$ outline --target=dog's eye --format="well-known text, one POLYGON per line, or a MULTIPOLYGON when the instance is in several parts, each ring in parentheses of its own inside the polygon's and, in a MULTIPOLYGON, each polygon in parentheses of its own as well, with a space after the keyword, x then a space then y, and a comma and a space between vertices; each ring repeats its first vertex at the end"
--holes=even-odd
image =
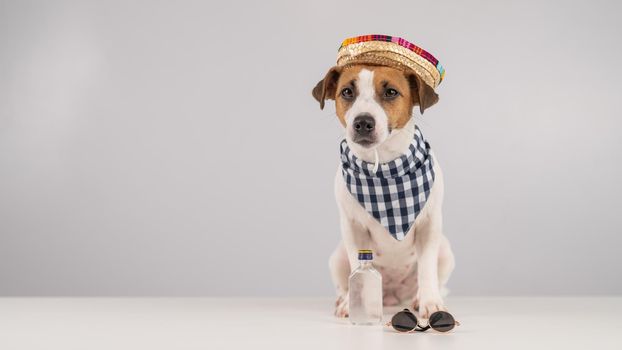
POLYGON ((341 92, 341 96, 345 99, 347 100, 352 99, 354 94, 353 93, 352 89, 348 88, 344 88, 341 92))
POLYGON ((400 93, 396 90, 392 88, 389 88, 385 90, 384 97, 387 99, 391 99, 397 97, 399 94, 400 93))

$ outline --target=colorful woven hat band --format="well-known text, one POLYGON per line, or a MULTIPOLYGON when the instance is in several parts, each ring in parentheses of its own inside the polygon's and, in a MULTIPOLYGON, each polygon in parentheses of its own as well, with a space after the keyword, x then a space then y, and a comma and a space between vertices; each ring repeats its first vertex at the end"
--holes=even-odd
POLYGON ((433 88, 437 87, 443 79, 445 74, 445 70, 435 57, 426 51, 415 45, 401 38, 384 35, 367 35, 345 39, 338 50, 337 62, 337 66, 343 66, 355 64, 368 64, 389 66, 401 69, 411 69, 417 73, 423 80, 427 84, 433 88))

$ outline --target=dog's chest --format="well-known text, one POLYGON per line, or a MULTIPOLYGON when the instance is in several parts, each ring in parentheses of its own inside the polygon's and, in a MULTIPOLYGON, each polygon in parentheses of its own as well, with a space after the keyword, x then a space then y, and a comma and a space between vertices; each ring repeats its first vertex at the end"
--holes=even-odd
POLYGON ((384 290, 390 290, 394 291, 401 290, 410 291, 416 284, 416 275, 417 257, 414 245, 413 232, 410 232, 403 241, 397 241, 386 232, 370 232, 371 240, 370 244, 371 248, 375 253, 374 260, 374 267, 382 274, 383 286, 384 290))
POLYGON ((414 245, 415 229, 413 226, 403 241, 399 241, 386 232, 384 228, 380 228, 367 226, 371 239, 370 244, 371 248, 375 253, 374 260, 374 265, 390 268, 409 269, 416 261, 416 254, 414 245))

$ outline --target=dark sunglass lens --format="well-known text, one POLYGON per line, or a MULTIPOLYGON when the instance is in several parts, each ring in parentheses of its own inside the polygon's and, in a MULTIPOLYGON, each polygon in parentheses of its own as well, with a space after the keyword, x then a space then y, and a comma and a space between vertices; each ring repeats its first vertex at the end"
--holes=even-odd
POLYGON ((441 332, 445 332, 449 331, 455 327, 455 321, 452 315, 447 312, 439 311, 432 314, 429 319, 429 325, 435 330, 441 332))
POLYGON ((399 312, 394 315, 391 321, 391 324, 394 329, 401 332, 405 332, 412 331, 417 325, 417 320, 414 314, 408 310, 404 310, 399 312))

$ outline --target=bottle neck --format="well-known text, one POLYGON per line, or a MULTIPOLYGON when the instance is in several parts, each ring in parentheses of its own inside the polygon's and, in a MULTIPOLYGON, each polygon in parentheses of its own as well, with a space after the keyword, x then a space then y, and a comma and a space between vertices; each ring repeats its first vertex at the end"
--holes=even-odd
POLYGON ((359 260, 359 264, 361 268, 368 268, 372 267, 372 260, 359 260))

